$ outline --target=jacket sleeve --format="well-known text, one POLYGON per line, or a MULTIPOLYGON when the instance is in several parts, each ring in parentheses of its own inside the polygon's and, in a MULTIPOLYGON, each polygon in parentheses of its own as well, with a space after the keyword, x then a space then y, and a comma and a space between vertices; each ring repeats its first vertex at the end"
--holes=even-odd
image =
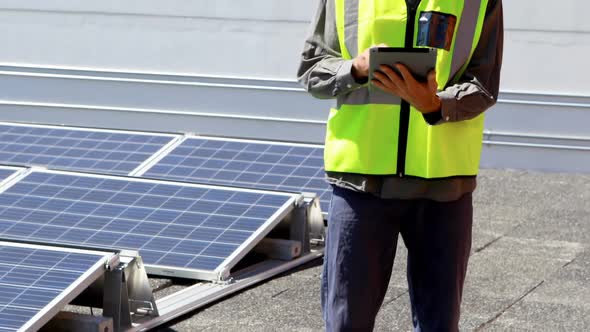
POLYGON ((498 97, 503 47, 503 17, 501 0, 491 0, 488 4, 487 12, 479 42, 474 52, 473 56, 464 73, 457 83, 439 92, 438 95, 441 101, 441 111, 424 115, 425 120, 431 125, 472 119, 485 111, 496 103, 498 97))
POLYGON ((363 85, 356 82, 353 77, 351 72, 353 60, 346 60, 342 58, 336 26, 334 0, 320 0, 318 9, 312 21, 310 31, 307 38, 301 55, 301 59, 297 75, 299 83, 310 93, 317 98, 325 99, 334 98, 339 95, 347 93, 363 85))

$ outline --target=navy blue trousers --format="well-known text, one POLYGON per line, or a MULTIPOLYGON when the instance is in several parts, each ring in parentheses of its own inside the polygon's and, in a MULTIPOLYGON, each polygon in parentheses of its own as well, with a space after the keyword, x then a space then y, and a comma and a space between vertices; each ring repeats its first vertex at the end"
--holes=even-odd
POLYGON ((323 313, 327 331, 371 331, 387 290, 395 257, 398 237, 400 233, 408 250, 407 275, 414 331, 457 331, 460 311, 462 292, 471 245, 472 213, 472 194, 466 194, 457 201, 441 202, 423 199, 407 200, 381 199, 370 194, 356 192, 334 186, 329 215, 322 280, 321 296, 323 313))

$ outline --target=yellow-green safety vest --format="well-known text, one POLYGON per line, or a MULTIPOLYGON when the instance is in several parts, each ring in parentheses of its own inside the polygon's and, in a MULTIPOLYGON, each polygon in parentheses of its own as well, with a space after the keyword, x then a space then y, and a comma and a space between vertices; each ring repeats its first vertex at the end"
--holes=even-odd
MULTIPOLYGON (((338 107, 331 109, 327 126, 325 150, 325 169, 329 171, 361 174, 410 176, 430 179, 457 176, 474 176, 478 172, 482 143, 484 114, 470 120, 455 122, 448 122, 434 126, 429 125, 420 113, 404 101, 397 105, 372 104, 367 100, 368 89, 366 85, 338 98, 338 107)), ((468 64, 479 41, 488 0, 423 0, 414 9, 403 0, 335 0, 336 22, 341 52, 345 59, 351 59, 370 46, 384 43, 392 47, 417 47, 418 21, 428 19, 428 13, 436 13, 448 17, 454 16, 454 30, 449 50, 438 47, 436 69, 439 89, 443 89, 461 76, 468 64)))

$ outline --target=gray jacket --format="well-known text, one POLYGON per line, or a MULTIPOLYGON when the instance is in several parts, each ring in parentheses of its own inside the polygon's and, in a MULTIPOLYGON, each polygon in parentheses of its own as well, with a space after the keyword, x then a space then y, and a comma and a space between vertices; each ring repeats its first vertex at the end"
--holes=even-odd
MULTIPOLYGON (((503 46, 503 17, 501 0, 490 0, 488 6, 480 40, 472 58, 466 70, 456 84, 447 87, 438 93, 443 106, 439 112, 424 117, 429 124, 438 125, 443 123, 467 120, 475 117, 494 105, 498 96, 503 46)), ((348 93, 364 85, 355 81, 351 73, 352 60, 342 59, 336 26, 334 0, 320 0, 310 33, 305 43, 298 72, 298 79, 301 85, 315 97, 323 99, 334 98, 348 93)), ((475 177, 459 177, 431 180, 411 177, 381 176, 328 172, 328 182, 354 190, 369 192, 383 198, 407 199, 422 198, 444 201, 452 201, 475 189, 476 183, 475 177)), ((353 58, 358 54, 350 54, 353 58)))

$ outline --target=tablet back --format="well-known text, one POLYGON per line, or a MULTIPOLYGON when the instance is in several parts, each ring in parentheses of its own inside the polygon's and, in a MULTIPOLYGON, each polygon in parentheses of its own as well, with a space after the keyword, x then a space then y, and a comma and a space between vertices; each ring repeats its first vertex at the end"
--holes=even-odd
POLYGON ((369 90, 369 100, 371 104, 400 104, 401 101, 399 97, 383 91, 374 85, 370 83, 373 78, 374 71, 378 70, 379 66, 383 64, 388 65, 396 71, 398 71, 392 66, 397 63, 402 63, 407 66, 418 80, 425 81, 429 71, 435 67, 437 53, 435 49, 421 48, 413 49, 378 47, 370 49, 369 90))

